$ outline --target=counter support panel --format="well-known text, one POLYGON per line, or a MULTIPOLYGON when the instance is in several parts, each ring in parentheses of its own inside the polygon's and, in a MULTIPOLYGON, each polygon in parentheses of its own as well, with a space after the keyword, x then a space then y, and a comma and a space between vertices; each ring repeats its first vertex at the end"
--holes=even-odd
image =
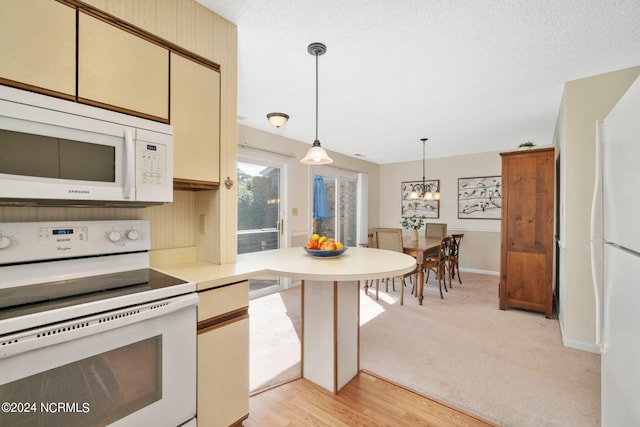
POLYGON ((303 280, 302 285, 302 324, 303 332, 302 343, 303 377, 332 392, 336 393, 358 374, 359 368, 359 281, 317 281, 303 280))

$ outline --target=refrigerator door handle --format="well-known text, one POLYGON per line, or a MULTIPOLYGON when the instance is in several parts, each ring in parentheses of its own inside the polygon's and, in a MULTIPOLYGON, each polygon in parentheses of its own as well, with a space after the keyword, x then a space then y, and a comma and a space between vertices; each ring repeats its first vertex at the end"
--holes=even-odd
POLYGON ((591 271, 595 295, 596 311, 596 344, 602 346, 603 292, 602 276, 601 275, 603 263, 602 219, 602 202, 601 198, 602 190, 602 163, 601 156, 602 152, 603 120, 596 120, 596 127, 595 179, 590 222, 591 258, 591 271))

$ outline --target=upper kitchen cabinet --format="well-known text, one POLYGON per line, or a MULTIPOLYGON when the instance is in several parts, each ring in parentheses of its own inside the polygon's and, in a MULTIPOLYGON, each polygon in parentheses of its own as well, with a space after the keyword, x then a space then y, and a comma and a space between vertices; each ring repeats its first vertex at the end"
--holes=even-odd
POLYGON ((2 0, 0 4, 0 51, 2 55, 0 62, 0 83, 41 92, 71 99, 75 97, 75 58, 76 46, 75 9, 59 2, 45 1, 2 0))
POLYGON ((215 68, 172 52, 171 57, 171 112, 170 121, 174 130, 174 188, 195 190, 202 189, 213 189, 219 187, 220 175, 220 72, 215 68))
POLYGON ((165 47, 83 12, 79 12, 78 21, 78 100, 82 102, 113 109, 163 122, 168 122, 169 114, 169 50, 165 47))

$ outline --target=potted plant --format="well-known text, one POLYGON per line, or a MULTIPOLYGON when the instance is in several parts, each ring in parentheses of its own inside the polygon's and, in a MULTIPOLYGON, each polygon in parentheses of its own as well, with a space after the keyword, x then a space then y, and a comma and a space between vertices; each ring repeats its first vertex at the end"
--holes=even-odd
POLYGON ((425 216, 413 215, 410 217, 406 217, 400 222, 403 228, 412 230, 412 241, 417 241, 419 236, 418 237, 418 232, 424 225, 425 216))
POLYGON ((520 144, 518 148, 520 150, 527 150, 532 149, 535 145, 536 144, 532 141, 528 141, 520 144))

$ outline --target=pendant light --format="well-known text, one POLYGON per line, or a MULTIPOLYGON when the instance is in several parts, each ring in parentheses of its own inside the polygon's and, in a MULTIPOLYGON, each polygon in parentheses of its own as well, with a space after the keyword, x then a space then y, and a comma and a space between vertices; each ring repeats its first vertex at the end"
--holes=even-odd
POLYGON ((409 194, 408 198, 414 200, 421 199, 429 201, 434 200, 440 200, 440 193, 435 185, 431 183, 427 184, 425 178, 425 168, 426 158, 425 154, 426 150, 426 142, 429 138, 421 138, 420 141, 422 142, 423 146, 422 173, 422 183, 414 185, 411 192, 409 194))
POLYGON ((333 161, 328 155, 326 151, 321 146, 318 137, 318 57, 326 52, 326 45, 316 42, 310 44, 308 47, 308 52, 316 58, 316 114, 315 118, 316 130, 315 139, 312 146, 308 151, 306 155, 300 162, 304 164, 323 165, 332 163, 333 161))

